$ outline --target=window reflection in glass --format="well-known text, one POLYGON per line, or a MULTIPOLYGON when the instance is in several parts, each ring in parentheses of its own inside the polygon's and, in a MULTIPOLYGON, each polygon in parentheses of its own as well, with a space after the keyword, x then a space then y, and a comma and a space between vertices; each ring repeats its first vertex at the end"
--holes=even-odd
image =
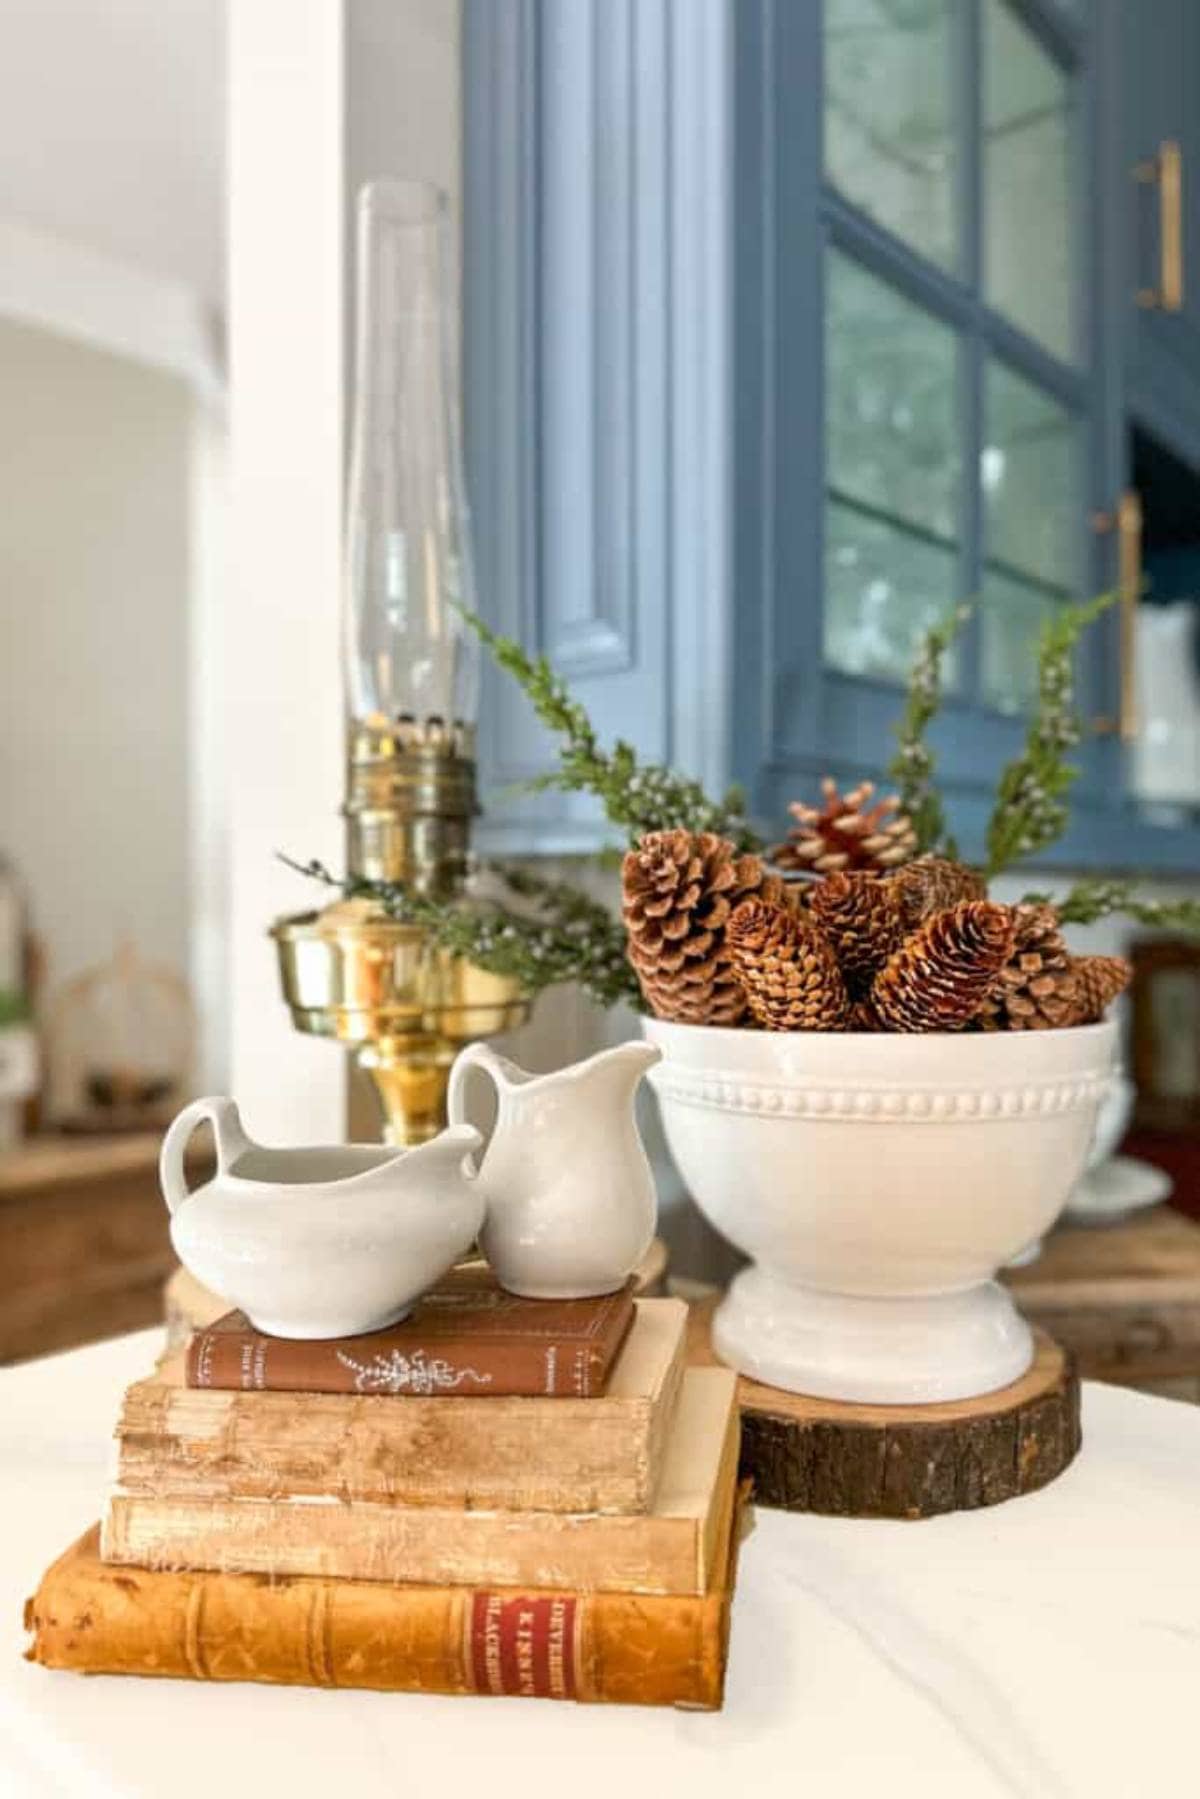
POLYGON ((828 483, 838 493, 952 540, 956 539, 961 468, 956 373, 956 337, 951 330, 841 254, 831 252, 827 265, 826 324, 826 424, 828 483))
POLYGON ((958 262, 956 125, 956 36, 961 17, 961 0, 825 0, 825 161, 828 178, 857 206, 926 257, 948 268, 958 262))
POLYGON ((1002 0, 985 0, 983 15, 983 225, 984 295, 990 304, 1061 359, 1075 355, 1074 232, 1071 171, 1073 94, 1070 79, 1002 0))
POLYGON ((1078 421, 1057 400, 995 359, 986 363, 984 385, 984 439, 979 468, 983 505, 985 565, 982 618, 982 685, 987 703, 1007 712, 1025 709, 1033 697, 1038 633, 1054 608, 1078 590, 1081 507, 1078 421))
POLYGON ((962 468, 957 397, 957 341, 953 331, 836 251, 827 264, 825 401, 827 466, 825 655, 830 665, 845 672, 903 680, 920 633, 954 603, 958 565, 959 513, 962 468))

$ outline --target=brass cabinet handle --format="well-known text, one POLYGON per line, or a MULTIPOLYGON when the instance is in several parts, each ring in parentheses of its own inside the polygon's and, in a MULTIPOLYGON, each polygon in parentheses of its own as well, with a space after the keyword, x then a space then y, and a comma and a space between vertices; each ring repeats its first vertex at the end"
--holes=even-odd
POLYGON ((1156 155, 1135 165, 1134 177, 1141 184, 1157 183, 1159 196, 1159 244, 1160 266, 1158 287, 1139 288, 1136 298, 1139 306, 1177 313, 1182 309, 1184 296, 1183 215, 1183 160, 1181 144, 1176 140, 1169 139, 1162 142, 1156 155))
POLYGON ((1142 548, 1143 510, 1140 494, 1129 488, 1120 494, 1115 513, 1096 513, 1092 520, 1093 528, 1100 532, 1115 530, 1117 539, 1120 663, 1118 712, 1116 717, 1096 718, 1093 727, 1097 734, 1117 734, 1124 743, 1133 742, 1138 732, 1136 681, 1136 646, 1137 614, 1142 588, 1142 548))

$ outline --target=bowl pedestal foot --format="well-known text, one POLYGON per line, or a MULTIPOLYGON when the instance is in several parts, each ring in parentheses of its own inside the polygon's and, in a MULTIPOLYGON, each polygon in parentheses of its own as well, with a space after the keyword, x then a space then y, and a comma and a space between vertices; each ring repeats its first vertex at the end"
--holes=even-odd
POLYGON ((835 1293, 794 1283, 754 1265, 738 1274, 713 1319, 713 1346, 721 1360, 755 1381, 791 1392, 853 1403, 911 1405, 964 1399, 996 1391, 1019 1379, 1030 1368, 1035 1353, 1031 1331, 1006 1291, 991 1281, 954 1293, 898 1297, 868 1297, 835 1293))

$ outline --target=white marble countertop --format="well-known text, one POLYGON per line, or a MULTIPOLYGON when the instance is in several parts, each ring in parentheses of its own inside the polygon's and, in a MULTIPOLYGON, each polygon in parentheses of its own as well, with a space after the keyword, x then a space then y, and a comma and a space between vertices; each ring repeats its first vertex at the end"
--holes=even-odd
POLYGON ((1085 1388, 1084 1449, 1073 1467, 1048 1490, 991 1510, 909 1524, 821 1519, 761 1511, 744 1552, 734 1612, 726 1710, 710 1715, 497 1699, 475 1700, 51 1675, 22 1661, 21 1605, 43 1568, 98 1512, 118 1391, 148 1368, 158 1336, 145 1334, 0 1372, 0 1793, 7 1799, 235 1799, 343 1795, 347 1799, 548 1793, 742 1799, 756 1792, 931 1799, 1141 1799, 1197 1791, 1196 1709, 1200 1692, 1200 1410, 1097 1385, 1085 1388))

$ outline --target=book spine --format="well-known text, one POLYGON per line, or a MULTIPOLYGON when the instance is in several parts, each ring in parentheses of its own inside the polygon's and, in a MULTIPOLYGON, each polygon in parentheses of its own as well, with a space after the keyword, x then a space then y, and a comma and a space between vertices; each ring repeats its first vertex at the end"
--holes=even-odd
POLYGON ((457 1694, 476 1693, 714 1709, 721 1703, 729 1609, 728 1589, 699 1598, 477 1590, 296 1579, 267 1583, 240 1575, 154 1572, 107 1567, 98 1561, 94 1533, 50 1569, 26 1611, 26 1627, 34 1632, 27 1658, 49 1667, 87 1672, 457 1694))
POLYGON ((591 1516, 582 1532, 577 1515, 345 1504, 336 1501, 159 1499, 113 1492, 106 1505, 101 1538, 103 1559, 111 1564, 159 1569, 196 1569, 265 1575, 469 1585, 486 1581, 505 1586, 561 1587, 678 1595, 704 1592, 707 1581, 702 1526, 696 1516, 591 1516))
POLYGON ((591 1396, 601 1390, 609 1358, 601 1346, 551 1338, 505 1344, 502 1354, 491 1353, 478 1341, 431 1341, 429 1348, 362 1357, 351 1341, 291 1343, 249 1331, 205 1330, 193 1335, 184 1362, 188 1387, 243 1391, 318 1392, 344 1394, 366 1393, 514 1397, 591 1396))

